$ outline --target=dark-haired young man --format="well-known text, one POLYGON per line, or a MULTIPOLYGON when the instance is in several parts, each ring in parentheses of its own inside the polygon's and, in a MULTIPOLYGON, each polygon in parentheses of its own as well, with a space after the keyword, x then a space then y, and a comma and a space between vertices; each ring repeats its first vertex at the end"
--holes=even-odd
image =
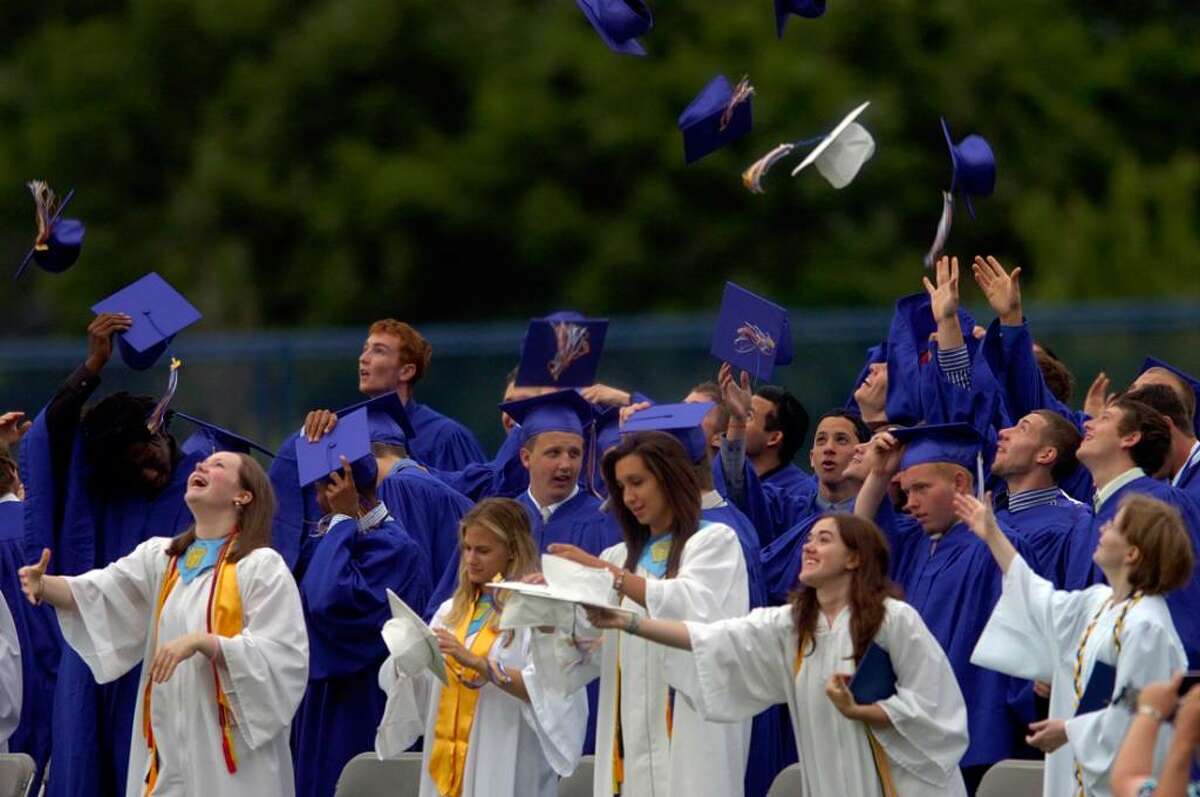
POLYGON ((809 427, 809 415, 800 400, 783 387, 775 385, 762 385, 754 391, 749 412, 745 419, 746 456, 761 481, 788 492, 812 492, 815 488, 815 478, 805 472, 792 462, 803 445, 809 427))
POLYGON ((1144 369, 1132 383, 1128 397, 1142 401, 1162 413, 1171 426, 1171 444, 1165 463, 1165 477, 1176 487, 1187 493, 1200 503, 1200 443, 1197 439, 1196 408, 1196 381, 1177 370, 1159 366, 1152 366, 1144 369))

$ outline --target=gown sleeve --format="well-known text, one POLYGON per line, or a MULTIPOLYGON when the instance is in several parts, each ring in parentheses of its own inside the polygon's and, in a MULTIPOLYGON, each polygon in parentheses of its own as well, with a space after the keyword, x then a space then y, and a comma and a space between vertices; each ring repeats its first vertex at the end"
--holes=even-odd
POLYGON ((152 538, 140 544, 134 551, 103 568, 68 578, 68 584, 76 605, 76 609, 56 611, 64 638, 88 665, 98 683, 108 683, 125 674, 143 659, 160 580, 168 562, 165 552, 170 541, 166 538, 152 538))
POLYGON ((387 695, 383 715, 377 728, 375 740, 375 753, 380 760, 398 757, 407 750, 424 734, 433 676, 429 670, 410 675, 399 671, 395 659, 388 657, 381 665, 378 676, 378 686, 387 695))
POLYGON ((1088 618, 1088 608, 1097 599, 1092 590, 1107 588, 1095 587, 1086 591, 1056 591, 1050 582, 1034 573, 1022 556, 1017 555, 1003 579, 1002 593, 972 653, 971 660, 973 664, 1020 678, 1051 682, 1057 662, 1070 653, 1088 618))
MULTIPOLYGON (((744 592, 747 588, 747 570, 740 544, 735 532, 723 524, 715 524, 702 530, 687 543, 676 576, 668 579, 646 579, 645 604, 648 616, 662 619, 710 622, 725 618, 729 595, 740 584, 744 592)), ((748 598, 742 611, 748 610, 748 598)))
MULTIPOLYGON (((691 655, 682 654, 666 658, 669 665, 681 667, 686 660, 695 671, 693 693, 688 695, 697 711, 709 721, 734 722, 749 719, 772 705, 788 702, 794 656, 794 636, 790 605, 757 609, 743 617, 728 619, 709 624, 694 622, 687 623, 692 645, 691 655)), ((681 682, 685 678, 670 677, 681 682)))
POLYGON ((891 721, 891 727, 872 729, 892 760, 919 779, 935 787, 942 787, 955 772, 968 746, 967 707, 948 659, 914 608, 897 601, 888 601, 886 618, 879 639, 890 656, 896 675, 896 694, 878 703, 891 721))
POLYGON ((221 684, 230 703, 238 729, 251 749, 258 749, 289 727, 307 686, 309 650, 299 591, 282 557, 272 549, 262 548, 252 552, 236 566, 244 617, 244 629, 235 637, 218 637, 223 660, 219 668, 221 684))
POLYGON ((522 717, 538 738, 544 756, 556 773, 565 777, 574 772, 581 756, 587 728, 588 708, 586 693, 582 688, 569 693, 544 687, 540 677, 540 671, 531 664, 531 637, 538 632, 523 628, 509 648, 502 650, 498 659, 506 666, 520 667, 523 681, 530 700, 521 704, 522 717))
POLYGON ((15 624, 5 598, 0 594, 0 752, 5 750, 7 740, 17 726, 21 716, 23 687, 21 663, 21 653, 15 624))
MULTIPOLYGON (((1121 650, 1116 663, 1116 690, 1126 686, 1141 688, 1153 682, 1169 680, 1174 673, 1186 667, 1186 658, 1177 636, 1168 624, 1149 617, 1138 622, 1129 624, 1124 631, 1121 650)), ((1101 710, 1078 715, 1066 721, 1066 732, 1072 753, 1083 770, 1084 780, 1089 792, 1096 790, 1096 786, 1107 779, 1131 720, 1130 712, 1122 706, 1110 706, 1101 710)), ((1167 734, 1161 734, 1159 750, 1164 750, 1167 734)))

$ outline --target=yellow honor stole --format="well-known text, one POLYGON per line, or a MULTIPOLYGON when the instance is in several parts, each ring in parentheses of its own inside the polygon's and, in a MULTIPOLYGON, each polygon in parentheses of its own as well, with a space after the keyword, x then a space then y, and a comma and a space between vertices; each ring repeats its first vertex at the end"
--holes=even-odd
MULTIPOLYGON (((432 749, 429 761, 429 772, 440 795, 448 797, 461 797, 463 786, 463 776, 473 718, 479 697, 479 687, 472 687, 464 683, 467 669, 450 657, 446 657, 447 685, 443 687, 439 702, 432 749)), ((471 644, 467 646, 472 653, 486 658, 499 634, 485 616, 491 610, 491 606, 481 606, 477 596, 454 629, 454 636, 465 645, 472 620, 483 620, 471 644), (476 617, 477 609, 484 609, 485 615, 481 618, 476 617)))
MULTIPOLYGON (((235 637, 243 631, 244 623, 235 563, 228 562, 227 557, 232 543, 236 536, 236 531, 229 535, 219 554, 207 600, 206 629, 208 633, 226 637, 235 637)), ((215 659, 210 662, 214 681, 218 718, 226 767, 231 774, 237 771, 232 732, 233 718, 228 699, 221 687, 217 665, 215 659)), ((150 768, 146 778, 145 796, 152 794, 158 778, 159 759, 151 721, 152 682, 147 678, 143 695, 143 733, 149 750, 150 768)), ((179 579, 178 556, 173 556, 169 563, 158 594, 152 628, 155 643, 151 648, 157 650, 157 634, 163 607, 171 591, 179 579)))

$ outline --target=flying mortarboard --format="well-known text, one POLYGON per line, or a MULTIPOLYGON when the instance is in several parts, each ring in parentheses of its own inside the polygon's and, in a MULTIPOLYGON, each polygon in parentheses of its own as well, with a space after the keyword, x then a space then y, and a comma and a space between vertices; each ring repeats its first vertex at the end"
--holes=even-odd
POLYGON ((26 254, 13 278, 19 280, 32 260, 46 272, 59 273, 71 267, 79 257, 86 231, 83 223, 75 219, 64 219, 60 217, 75 194, 72 188, 59 203, 54 193, 45 182, 36 180, 26 183, 35 200, 38 231, 34 245, 26 254))
POLYGON ((751 100, 754 90, 747 77, 743 77, 735 86, 724 76, 719 74, 711 80, 682 112, 677 123, 683 135, 685 162, 690 164, 721 147, 749 133, 752 127, 752 115, 751 100))
POLYGON ((436 636, 420 616, 389 588, 385 588, 392 616, 384 625, 381 632, 390 656, 396 660, 400 671, 410 675, 415 675, 428 668, 443 684, 447 683, 445 660, 438 646, 436 636))
POLYGON ((356 403, 336 411, 336 415, 341 418, 363 408, 367 410, 369 440, 373 442, 407 446, 409 441, 417 435, 402 401, 396 392, 392 391, 383 395, 356 403))
POLYGON ((777 35, 779 39, 783 37, 787 22, 791 14, 806 18, 817 18, 823 15, 826 9, 825 0, 774 0, 774 6, 776 19, 777 35))
MULTIPOLYGON (((1153 368, 1159 368, 1169 371, 1190 387, 1198 402, 1200 402, 1200 380, 1188 373, 1179 369, 1172 365, 1155 357, 1147 357, 1138 371, 1139 375, 1153 368)), ((1193 418, 1193 423, 1196 435, 1200 438, 1200 412, 1196 412, 1193 418)))
POLYGON ((373 484, 377 471, 377 465, 371 451, 367 408, 361 408, 340 418, 334 429, 316 442, 310 442, 301 435, 295 439, 298 472, 301 488, 316 482, 343 468, 340 457, 345 457, 350 464, 356 485, 373 484))
POLYGON ((890 433, 905 446, 899 467, 903 470, 922 464, 935 463, 947 463, 959 465, 975 475, 977 493, 981 493, 983 486, 982 448, 984 439, 973 426, 965 423, 943 423, 893 429, 890 433))
POLYGON ((716 405, 713 401, 704 402, 665 404, 656 405, 633 414, 620 429, 622 434, 650 431, 660 431, 668 433, 677 438, 683 445, 693 462, 698 462, 704 459, 708 448, 708 442, 701 425, 708 412, 716 405))
POLYGON ((971 217, 976 218, 972 202, 972 196, 985 197, 993 195, 996 179, 996 163, 994 154, 986 139, 977 134, 968 135, 956 145, 953 141, 947 122, 943 117, 941 123, 946 142, 950 152, 953 170, 950 190, 952 194, 961 189, 965 195, 967 207, 971 217))
POLYGON ((520 400, 501 403, 498 407, 510 416, 520 427, 521 439, 523 443, 544 432, 562 432, 584 436, 585 430, 592 420, 592 407, 576 390, 561 390, 555 392, 520 400))
POLYGON ((202 318, 201 313, 157 273, 151 272, 90 308, 95 313, 123 313, 132 317, 132 328, 119 335, 119 348, 122 359, 131 369, 142 370, 151 367, 166 350, 176 334, 202 318))
POLYGON ((171 411, 170 417, 182 419, 197 427, 195 432, 185 440, 180 449, 185 454, 203 454, 208 455, 221 451, 250 454, 254 449, 273 458, 273 452, 256 442, 229 430, 179 411, 171 411))
POLYGON ((814 162, 818 171, 835 189, 843 188, 853 180, 865 162, 873 156, 875 149, 874 139, 866 129, 854 120, 871 104, 867 101, 861 104, 844 117, 828 134, 809 139, 780 144, 746 169, 742 175, 744 185, 754 193, 764 193, 761 181, 772 166, 798 148, 815 145, 806 157, 792 172, 792 177, 814 162))
POLYGON ((790 322, 786 309, 731 282, 727 281, 710 350, 714 357, 749 373, 756 379, 770 379, 774 366, 789 364, 793 358, 790 322))
POLYGON ((648 32, 652 27, 653 19, 650 9, 643 0, 576 0, 576 4, 604 42, 613 51, 621 54, 644 56, 646 51, 637 38, 648 32))
POLYGON ((588 319, 578 313, 566 311, 531 321, 522 342, 522 349, 515 385, 524 387, 529 386, 569 388, 594 385, 609 321, 602 319, 588 319))

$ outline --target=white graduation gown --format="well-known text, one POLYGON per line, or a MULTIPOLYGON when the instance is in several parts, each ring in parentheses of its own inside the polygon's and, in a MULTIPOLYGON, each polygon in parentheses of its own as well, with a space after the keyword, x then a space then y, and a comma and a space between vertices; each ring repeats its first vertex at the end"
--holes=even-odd
MULTIPOLYGON (((546 684, 571 691, 600 676, 593 794, 600 797, 612 796, 616 690, 619 655, 621 723, 624 747, 624 781, 622 793, 626 797, 730 797, 743 794, 751 722, 719 723, 705 721, 687 700, 695 685, 691 672, 677 668, 678 677, 668 678, 667 658, 677 651, 609 629, 599 642, 600 660, 597 665, 594 645, 577 647, 564 634, 534 634, 535 668, 556 678, 545 677, 546 684), (676 688, 671 736, 667 731, 667 696, 671 687, 676 688)), ((708 622, 745 615, 749 609, 747 569, 736 533, 726 524, 708 523, 685 543, 678 573, 672 579, 656 579, 639 566, 637 573, 646 578, 646 609, 625 598, 620 608, 654 618, 708 622)), ((604 551, 602 559, 623 566, 627 555, 623 542, 604 551)))
MULTIPOLYGON (((1004 578, 1002 595, 972 654, 972 663, 1022 678, 1049 681, 1052 687, 1049 717, 1066 720, 1067 743, 1046 757, 1043 793, 1047 797, 1076 794, 1074 765, 1079 760, 1088 797, 1107 797, 1112 794, 1108 775, 1132 718, 1129 710, 1116 706, 1074 717, 1078 701, 1073 681, 1078 647, 1088 624, 1113 593, 1108 585, 1096 585, 1082 591, 1056 591, 1051 583, 1035 574, 1021 556, 1016 557, 1004 578)), ((1106 607, 1090 635, 1085 649, 1081 683, 1086 687, 1096 660, 1116 666, 1116 693, 1126 686, 1140 688, 1150 683, 1169 679, 1173 673, 1186 668, 1187 661, 1164 598, 1146 595, 1127 613, 1122 630, 1119 657, 1113 639, 1115 625, 1125 603, 1106 607)), ((1155 754, 1155 771, 1161 764, 1172 734, 1165 728, 1159 733, 1155 754)))
MULTIPOLYGON (((511 643, 505 647, 503 632, 491 646, 488 657, 511 671, 520 671, 531 702, 527 704, 490 683, 481 687, 468 739, 468 751, 463 774, 463 797, 557 797, 559 776, 569 776, 575 769, 581 756, 587 724, 587 700, 584 691, 569 695, 546 692, 529 663, 530 629, 518 629, 511 643)), ((425 739, 421 773, 420 797, 440 797, 428 769, 443 684, 428 669, 412 677, 398 672, 393 659, 387 659, 379 671, 379 685, 387 694, 387 703, 376 737, 376 754, 382 759, 398 756, 423 735, 425 739)), ((449 599, 440 606, 429 626, 450 630, 444 620, 451 606, 449 599)))
MULTIPOLYGON (((710 624, 688 622, 693 653, 679 652, 670 665, 693 669, 697 682, 695 704, 706 717, 727 722, 751 716, 776 703, 787 703, 797 744, 805 797, 878 797, 882 790, 864 725, 840 714, 824 692, 831 674, 854 672, 849 608, 842 611, 830 627, 823 615, 818 618, 815 650, 805 656, 799 673, 794 673, 798 641, 790 606, 759 608, 746 617, 710 624)), ((927 795, 966 795, 958 765, 968 743, 966 706, 947 658, 914 609, 901 601, 886 599, 884 622, 873 640, 888 653, 897 677, 897 694, 878 703, 892 721, 892 727, 872 729, 887 757, 896 793, 902 797, 923 797, 927 795)))
POLYGON ((19 723, 22 706, 22 692, 23 686, 19 640, 12 616, 4 596, 0 594, 0 753, 8 753, 8 739, 19 723))
MULTIPOLYGON (((308 642, 298 589, 284 561, 275 550, 260 547, 235 564, 245 624, 239 636, 219 638, 224 663, 219 668, 220 682, 232 708, 237 773, 227 772, 218 722, 214 680, 210 659, 199 652, 180 664, 167 682, 152 687, 152 725, 161 763, 154 797, 190 797, 209 795, 257 797, 294 794, 293 771, 289 747, 290 723, 307 686, 308 642)), ((162 579, 169 561, 165 553, 169 538, 150 538, 129 554, 104 568, 67 579, 78 609, 57 612, 65 640, 86 662, 99 683, 111 682, 144 661, 132 734, 126 795, 140 797, 150 761, 143 731, 143 692, 155 652, 150 628, 162 579)), ((159 646, 186 634, 206 630, 207 602, 214 573, 212 568, 186 585, 179 579, 163 605, 157 636, 159 646)))

